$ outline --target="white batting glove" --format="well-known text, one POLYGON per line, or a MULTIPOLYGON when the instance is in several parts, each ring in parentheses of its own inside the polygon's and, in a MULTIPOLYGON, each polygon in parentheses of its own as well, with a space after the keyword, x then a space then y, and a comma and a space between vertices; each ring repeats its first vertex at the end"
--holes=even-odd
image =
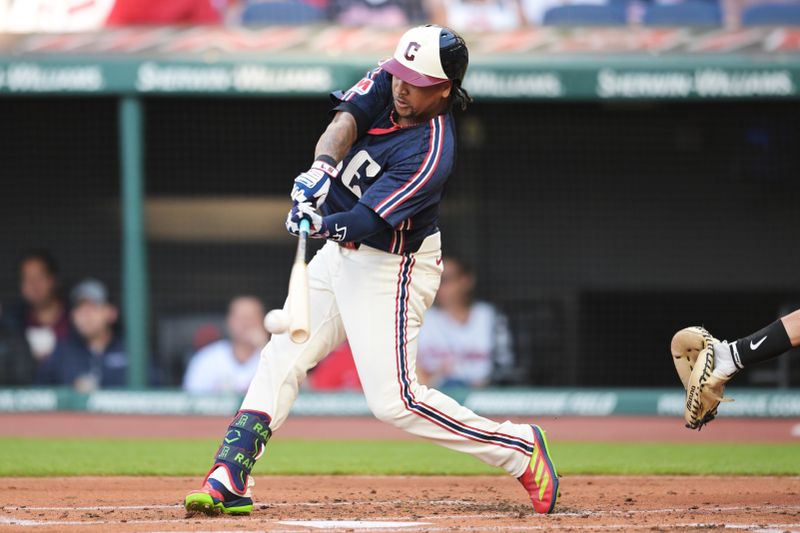
POLYGON ((293 188, 290 195, 293 201, 299 203, 308 202, 314 207, 320 207, 324 202, 327 196, 330 186, 330 180, 335 177, 338 173, 337 169, 331 165, 321 160, 316 160, 309 170, 300 174, 295 178, 293 188))
POLYGON ((310 223, 309 237, 314 238, 327 238, 329 234, 328 228, 324 221, 323 217, 318 212, 309 202, 303 202, 301 203, 295 203, 290 211, 287 215, 287 218, 285 223, 287 231, 291 234, 296 236, 300 234, 299 224, 302 219, 308 219, 310 223))

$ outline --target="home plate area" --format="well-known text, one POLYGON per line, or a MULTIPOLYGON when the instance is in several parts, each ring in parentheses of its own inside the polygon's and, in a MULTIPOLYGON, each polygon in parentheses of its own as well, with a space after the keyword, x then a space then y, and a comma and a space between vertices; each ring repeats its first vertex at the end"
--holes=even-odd
POLYGON ((427 526, 432 524, 429 522, 411 522, 389 521, 367 521, 345 520, 295 520, 277 522, 282 525, 297 526, 318 529, 396 529, 420 526, 427 526))
POLYGON ((255 487, 256 505, 252 516, 187 516, 180 502, 184 494, 198 485, 195 478, 135 477, 4 478, 5 490, 0 491, 0 531, 287 531, 643 531, 717 531, 800 532, 800 477, 683 477, 563 476, 562 495, 557 513, 547 516, 534 515, 525 493, 515 480, 500 476, 386 476, 260 476, 255 487))

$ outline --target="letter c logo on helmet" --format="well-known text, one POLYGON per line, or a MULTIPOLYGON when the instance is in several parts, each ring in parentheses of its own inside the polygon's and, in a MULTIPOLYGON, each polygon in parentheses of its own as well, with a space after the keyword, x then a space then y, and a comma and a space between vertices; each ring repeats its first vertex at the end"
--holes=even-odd
POLYGON ((463 80, 468 64, 468 53, 465 41, 450 29, 434 25, 414 27, 405 32, 398 43, 392 58, 381 64, 383 70, 409 84, 420 87, 432 86, 450 81, 460 84, 463 80))
POLYGON ((416 42, 409 42, 405 52, 404 57, 409 61, 413 61, 417 55, 415 53, 420 49, 421 45, 416 42))

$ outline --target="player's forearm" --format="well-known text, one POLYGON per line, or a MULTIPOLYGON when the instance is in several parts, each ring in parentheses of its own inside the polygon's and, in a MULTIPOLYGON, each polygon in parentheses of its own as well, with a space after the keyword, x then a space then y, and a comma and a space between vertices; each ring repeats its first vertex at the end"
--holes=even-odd
POLYGON ((315 159, 321 156, 327 156, 331 158, 338 164, 345 156, 350 149, 357 138, 357 126, 354 117, 349 113, 340 111, 334 117, 320 138, 315 149, 315 159))
POLYGON ((349 211, 332 214, 324 217, 324 221, 330 233, 330 238, 334 240, 346 242, 359 242, 368 237, 378 232, 387 228, 388 224, 367 206, 361 203, 358 203, 349 211))
POLYGON ((781 319, 783 324, 790 339, 792 346, 800 346, 800 309, 785 316, 781 319))

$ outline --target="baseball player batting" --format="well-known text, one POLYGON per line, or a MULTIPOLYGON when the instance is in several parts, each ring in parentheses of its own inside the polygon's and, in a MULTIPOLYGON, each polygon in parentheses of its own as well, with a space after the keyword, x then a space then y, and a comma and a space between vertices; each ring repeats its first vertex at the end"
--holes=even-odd
POLYGON ((735 342, 719 341, 702 327, 689 327, 678 331, 672 339, 671 350, 676 369, 687 393, 684 416, 686 427, 698 430, 715 418, 719 404, 724 401, 732 401, 724 398, 724 386, 744 367, 774 358, 794 347, 800 346, 800 309, 785 316, 756 332, 735 342))
POLYGON ((253 508, 251 471, 273 433, 285 421, 306 373, 345 339, 349 341, 369 408, 378 419, 443 446, 469 454, 514 476, 526 488, 536 513, 552 513, 559 493, 559 482, 543 430, 537 426, 493 421, 478 415, 442 393, 418 383, 415 370, 418 335, 424 314, 433 302, 442 271, 438 214, 445 187, 454 165, 456 139, 452 109, 465 109, 471 99, 461 85, 468 66, 468 49, 463 39, 450 29, 429 25, 411 29, 401 37, 394 55, 345 92, 333 93, 332 120, 316 144, 314 163, 294 180, 293 205, 285 223, 289 232, 297 236, 301 219, 311 221, 310 236, 329 240, 308 264, 310 336, 303 344, 292 343, 286 334, 274 335, 261 354, 260 364, 240 409, 228 429, 201 489, 186 496, 185 506, 188 512, 246 514, 253 508))

